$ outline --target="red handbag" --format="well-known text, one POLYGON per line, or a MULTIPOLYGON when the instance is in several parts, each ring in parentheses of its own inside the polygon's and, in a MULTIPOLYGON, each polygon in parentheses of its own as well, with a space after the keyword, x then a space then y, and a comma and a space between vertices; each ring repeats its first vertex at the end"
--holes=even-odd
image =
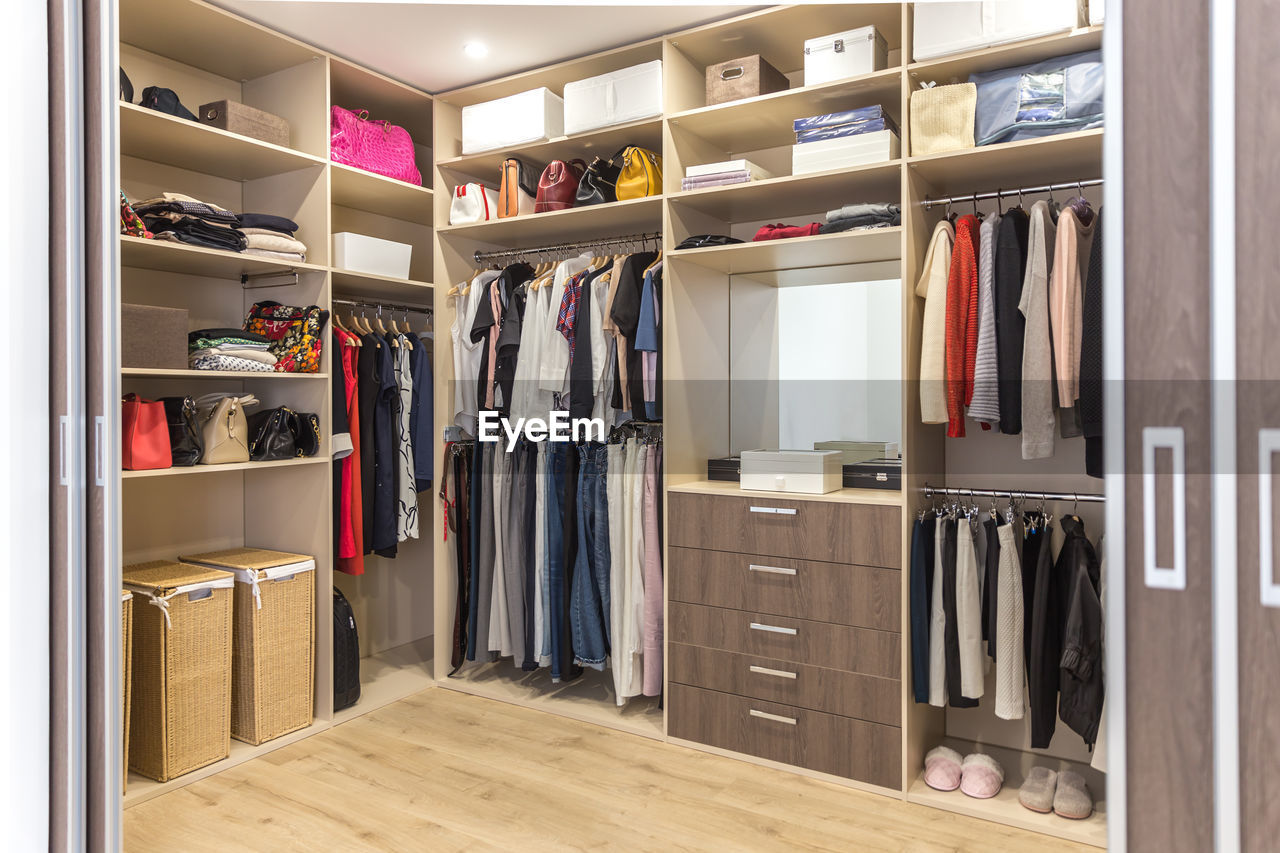
POLYGON ((818 235, 821 223, 814 222, 803 226, 792 226, 783 224, 767 225, 762 226, 753 237, 753 241, 764 241, 818 235))
POLYGON ((567 162, 560 160, 552 161, 543 172, 539 180, 535 203, 535 213, 568 209, 574 206, 578 188, 581 178, 586 169, 586 163, 579 158, 567 162))
POLYGON ((137 394, 129 393, 123 397, 122 428, 122 465, 125 470, 141 470, 160 469, 172 467, 171 447, 167 419, 163 402, 141 399, 137 394))

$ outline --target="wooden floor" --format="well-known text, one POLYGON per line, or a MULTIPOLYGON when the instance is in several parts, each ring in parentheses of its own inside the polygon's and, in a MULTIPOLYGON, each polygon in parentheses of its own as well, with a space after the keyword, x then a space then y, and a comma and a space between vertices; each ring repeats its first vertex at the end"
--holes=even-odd
POLYGON ((270 754, 125 811, 125 853, 219 851, 525 851, 560 850, 907 851, 911 853, 1094 850, 1002 826, 443 689, 431 689, 270 754))

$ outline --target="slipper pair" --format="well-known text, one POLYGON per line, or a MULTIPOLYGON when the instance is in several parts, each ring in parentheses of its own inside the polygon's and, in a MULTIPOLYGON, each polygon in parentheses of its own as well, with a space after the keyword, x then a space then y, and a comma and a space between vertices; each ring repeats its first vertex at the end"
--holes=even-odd
POLYGON ((958 752, 948 747, 938 745, 926 755, 924 781, 932 788, 943 791, 953 791, 958 788, 965 794, 973 798, 985 799, 993 797, 1000 791, 1004 777, 1003 769, 990 755, 974 753, 962 758, 958 752))
POLYGON ((1093 802, 1084 778, 1077 772, 1070 770, 1054 771, 1045 767, 1033 767, 1019 791, 1019 801, 1025 807, 1033 811, 1046 814, 1052 812, 1063 818, 1081 820, 1089 817, 1093 810, 1093 802))

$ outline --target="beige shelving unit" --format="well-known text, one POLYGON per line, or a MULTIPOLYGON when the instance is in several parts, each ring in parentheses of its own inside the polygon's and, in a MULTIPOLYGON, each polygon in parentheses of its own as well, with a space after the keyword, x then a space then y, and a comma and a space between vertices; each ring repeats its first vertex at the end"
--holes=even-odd
MULTIPOLYGON (((431 100, 428 95, 197 0, 121 0, 119 18, 121 62, 139 94, 149 84, 174 88, 189 108, 227 97, 284 117, 292 127, 289 147, 277 146, 124 103, 118 105, 121 187, 135 199, 166 191, 183 192, 232 209, 285 215, 299 223, 298 237, 309 246, 306 264, 120 236, 122 301, 187 309, 192 327, 239 326, 252 303, 265 299, 330 308, 333 296, 427 306, 432 304, 431 100), (418 162, 427 186, 411 185, 328 162, 329 104, 360 108, 406 127, 420 143, 418 162), (346 229, 409 242, 414 246, 413 279, 405 281, 333 269, 330 234, 346 229), (263 287, 240 277, 282 273, 284 286, 263 287)), ((284 404, 319 415, 325 436, 319 456, 285 461, 121 472, 123 563, 250 544, 316 556, 315 722, 309 727, 256 747, 233 740, 230 757, 164 784, 130 774, 126 807, 241 763, 431 686, 432 515, 424 498, 422 540, 403 546, 397 561, 370 559, 363 577, 335 576, 332 538, 332 469, 327 436, 333 402, 328 349, 320 373, 303 375, 127 368, 121 371, 122 388, 151 397, 224 391, 253 392, 266 407, 284 404), (335 716, 332 707, 331 589, 336 583, 348 595, 359 616, 364 660, 361 702, 335 716), (411 608, 415 596, 425 617, 411 608)))
MULTIPOLYGON (((943 210, 923 208, 925 198, 1101 176, 1101 130, 924 157, 909 156, 908 95, 918 82, 959 80, 971 73, 1094 48, 1102 42, 1097 26, 922 63, 910 57, 910 3, 777 7, 431 97, 394 81, 195 0, 123 0, 121 16, 122 61, 139 89, 154 82, 177 89, 190 106, 228 96, 288 117, 295 133, 287 149, 121 106, 122 180, 136 196, 174 187, 231 207, 289 214, 312 251, 303 265, 121 237, 125 301, 186 307, 194 324, 237 323, 255 299, 328 305, 333 296, 434 307, 437 476, 443 467, 443 430, 452 412, 451 285, 471 276, 474 252, 648 232, 664 235, 665 492, 736 495, 735 485, 706 481, 705 460, 740 449, 732 421, 745 402, 731 392, 734 297, 767 311, 781 287, 901 278, 901 375, 917 378, 923 305, 913 292, 928 238, 943 210), (619 126, 474 156, 460 152, 462 107, 542 86, 561 94, 565 83, 656 59, 664 60, 664 114, 619 126), (610 154, 627 143, 662 151, 665 194, 637 201, 460 226, 447 226, 452 188, 470 179, 497 186, 499 164, 509 154, 535 162, 610 154), (902 130, 902 157, 886 163, 793 177, 790 165, 793 117, 881 103, 902 130), (406 126, 417 142, 425 187, 415 187, 327 162, 328 107, 333 102, 406 126), (899 201, 904 208, 901 228, 681 251, 673 247, 691 234, 728 233, 747 240, 762 221, 819 219, 826 209, 851 201, 899 201), (803 39, 869 24, 877 26, 890 48, 888 68, 844 81, 803 87, 803 39), (333 269, 328 238, 340 230, 365 231, 414 244, 410 281, 333 269), (756 53, 788 75, 791 90, 727 104, 706 106, 704 68, 713 63, 756 53), (686 165, 747 156, 775 174, 774 179, 682 193, 679 182, 686 165), (241 274, 297 271, 298 284, 261 293, 241 290, 241 274)), ((126 562, 249 543, 318 555, 316 721, 313 727, 259 747, 234 744, 231 758, 163 786, 133 776, 127 804, 155 796, 433 685, 518 704, 652 738, 669 740, 663 712, 653 699, 615 706, 609 674, 588 672, 579 682, 553 686, 545 672, 523 674, 506 661, 449 674, 456 585, 453 546, 437 534, 438 500, 421 500, 422 539, 393 563, 372 560, 363 578, 333 576, 330 467, 324 455, 313 461, 125 474, 124 546, 126 562), (362 703, 334 715, 331 706, 329 581, 353 598, 366 647, 362 703)), ((1004 731, 913 703, 910 696, 907 571, 902 571, 902 787, 890 790, 795 768, 791 771, 1097 846, 1105 845, 1105 786, 1102 774, 1090 773, 1100 812, 1084 823, 1033 814, 1018 806, 1014 788, 1035 756, 1004 731), (959 748, 991 751, 1010 772, 1006 793, 988 802, 931 790, 919 780, 924 752, 945 739, 959 748), (977 736, 956 737, 952 723, 977 736)), ((846 489, 807 500, 902 507, 902 554, 925 486, 965 477, 967 449, 1021 471, 1006 448, 978 438, 957 447, 938 427, 919 424, 918 398, 907 390, 902 401, 904 488, 898 492, 846 489)), ((329 416, 328 380, 125 370, 125 389, 169 394, 220 385, 329 416)), ((782 768, 774 762, 736 754, 742 760, 782 768)))

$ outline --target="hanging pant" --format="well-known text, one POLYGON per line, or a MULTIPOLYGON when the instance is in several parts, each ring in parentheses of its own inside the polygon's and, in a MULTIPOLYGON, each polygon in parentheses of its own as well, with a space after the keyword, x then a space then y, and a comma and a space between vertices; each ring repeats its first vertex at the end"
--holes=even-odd
POLYGON ((998 594, 996 600, 997 612, 996 627, 992 642, 997 648, 996 659, 996 691, 995 714, 1002 719, 1021 719, 1024 715, 1024 694, 1026 683, 1024 656, 1024 600, 1022 586, 1022 571, 1019 558, 1014 524, 999 525, 998 532, 1000 548, 997 575, 998 594))
POLYGON ((643 651, 643 693, 647 696, 661 696, 663 677, 663 576, 658 525, 659 486, 657 474, 661 450, 657 447, 650 447, 645 461, 643 493, 643 523, 644 583, 645 589, 643 651))
POLYGON ((552 605, 559 609, 561 676, 563 680, 573 680, 581 675, 582 670, 575 662, 571 624, 569 615, 578 549, 577 544, 577 492, 580 473, 578 454, 574 446, 565 444, 565 473, 562 498, 563 511, 561 521, 563 526, 562 537, 564 580, 559 591, 559 599, 552 605))
MULTIPOLYGON (((945 633, 945 674, 947 695, 950 706, 960 708, 975 707, 978 703, 976 699, 965 697, 963 693, 961 674, 960 632, 957 613, 958 533, 959 524, 967 524, 967 520, 944 519, 943 580, 943 604, 946 618, 945 633)), ((968 550, 972 551, 971 536, 968 550)))
POLYGON ((592 443, 579 448, 581 464, 577 496, 577 558, 575 564, 570 613, 575 661, 582 666, 603 670, 609 651, 608 639, 610 607, 609 571, 610 561, 607 497, 607 450, 604 445, 592 443))
POLYGON ((934 567, 930 598, 929 659, 929 704, 938 707, 946 705, 946 665, 945 638, 947 622, 943 594, 944 562, 946 519, 936 518, 934 526, 934 567))
POLYGON ((620 706, 624 703, 624 662, 630 655, 623 640, 626 571, 625 562, 626 543, 624 529, 625 461, 625 447, 620 444, 609 444, 607 448, 607 460, 606 491, 610 553, 610 570, 609 575, 610 597, 609 640, 611 660, 611 671, 616 702, 620 706))
POLYGON ((987 643, 988 656, 994 661, 997 653, 996 630, 998 587, 998 575, 1002 545, 998 531, 999 522, 993 518, 988 518, 983 524, 986 532, 987 546, 985 576, 983 587, 982 615, 983 623, 983 638, 987 643))
POLYGON ((510 517, 510 495, 512 454, 506 452, 505 445, 496 445, 493 454, 493 471, 492 475, 493 511, 494 563, 492 573, 492 588, 490 600, 489 650, 508 657, 514 653, 508 613, 506 562, 506 542, 507 522, 510 517))
POLYGON ((974 525, 969 519, 962 517, 957 521, 956 613, 960 671, 960 696, 976 700, 983 696, 985 686, 985 678, 981 631, 981 598, 977 557, 974 539, 974 525))
POLYGON ((565 590, 564 503, 565 484, 568 477, 568 459, 571 448, 562 442, 550 445, 548 452, 547 501, 548 510, 547 523, 548 572, 547 587, 547 630, 549 635, 551 676, 554 681, 558 681, 563 677, 565 655, 562 646, 565 641, 563 627, 565 612, 562 605, 565 590))
POLYGON ((1051 528, 1046 527, 1044 544, 1039 553, 1037 562, 1034 607, 1032 615, 1032 647, 1028 683, 1031 714, 1031 747, 1039 749, 1048 747, 1056 729, 1063 628, 1070 581, 1069 567, 1055 564, 1052 556, 1051 539, 1051 528))
POLYGON ((927 517, 916 520, 913 526, 910 569, 911 650, 914 700, 918 703, 929 703, 929 642, 930 596, 933 574, 934 518, 927 517))

